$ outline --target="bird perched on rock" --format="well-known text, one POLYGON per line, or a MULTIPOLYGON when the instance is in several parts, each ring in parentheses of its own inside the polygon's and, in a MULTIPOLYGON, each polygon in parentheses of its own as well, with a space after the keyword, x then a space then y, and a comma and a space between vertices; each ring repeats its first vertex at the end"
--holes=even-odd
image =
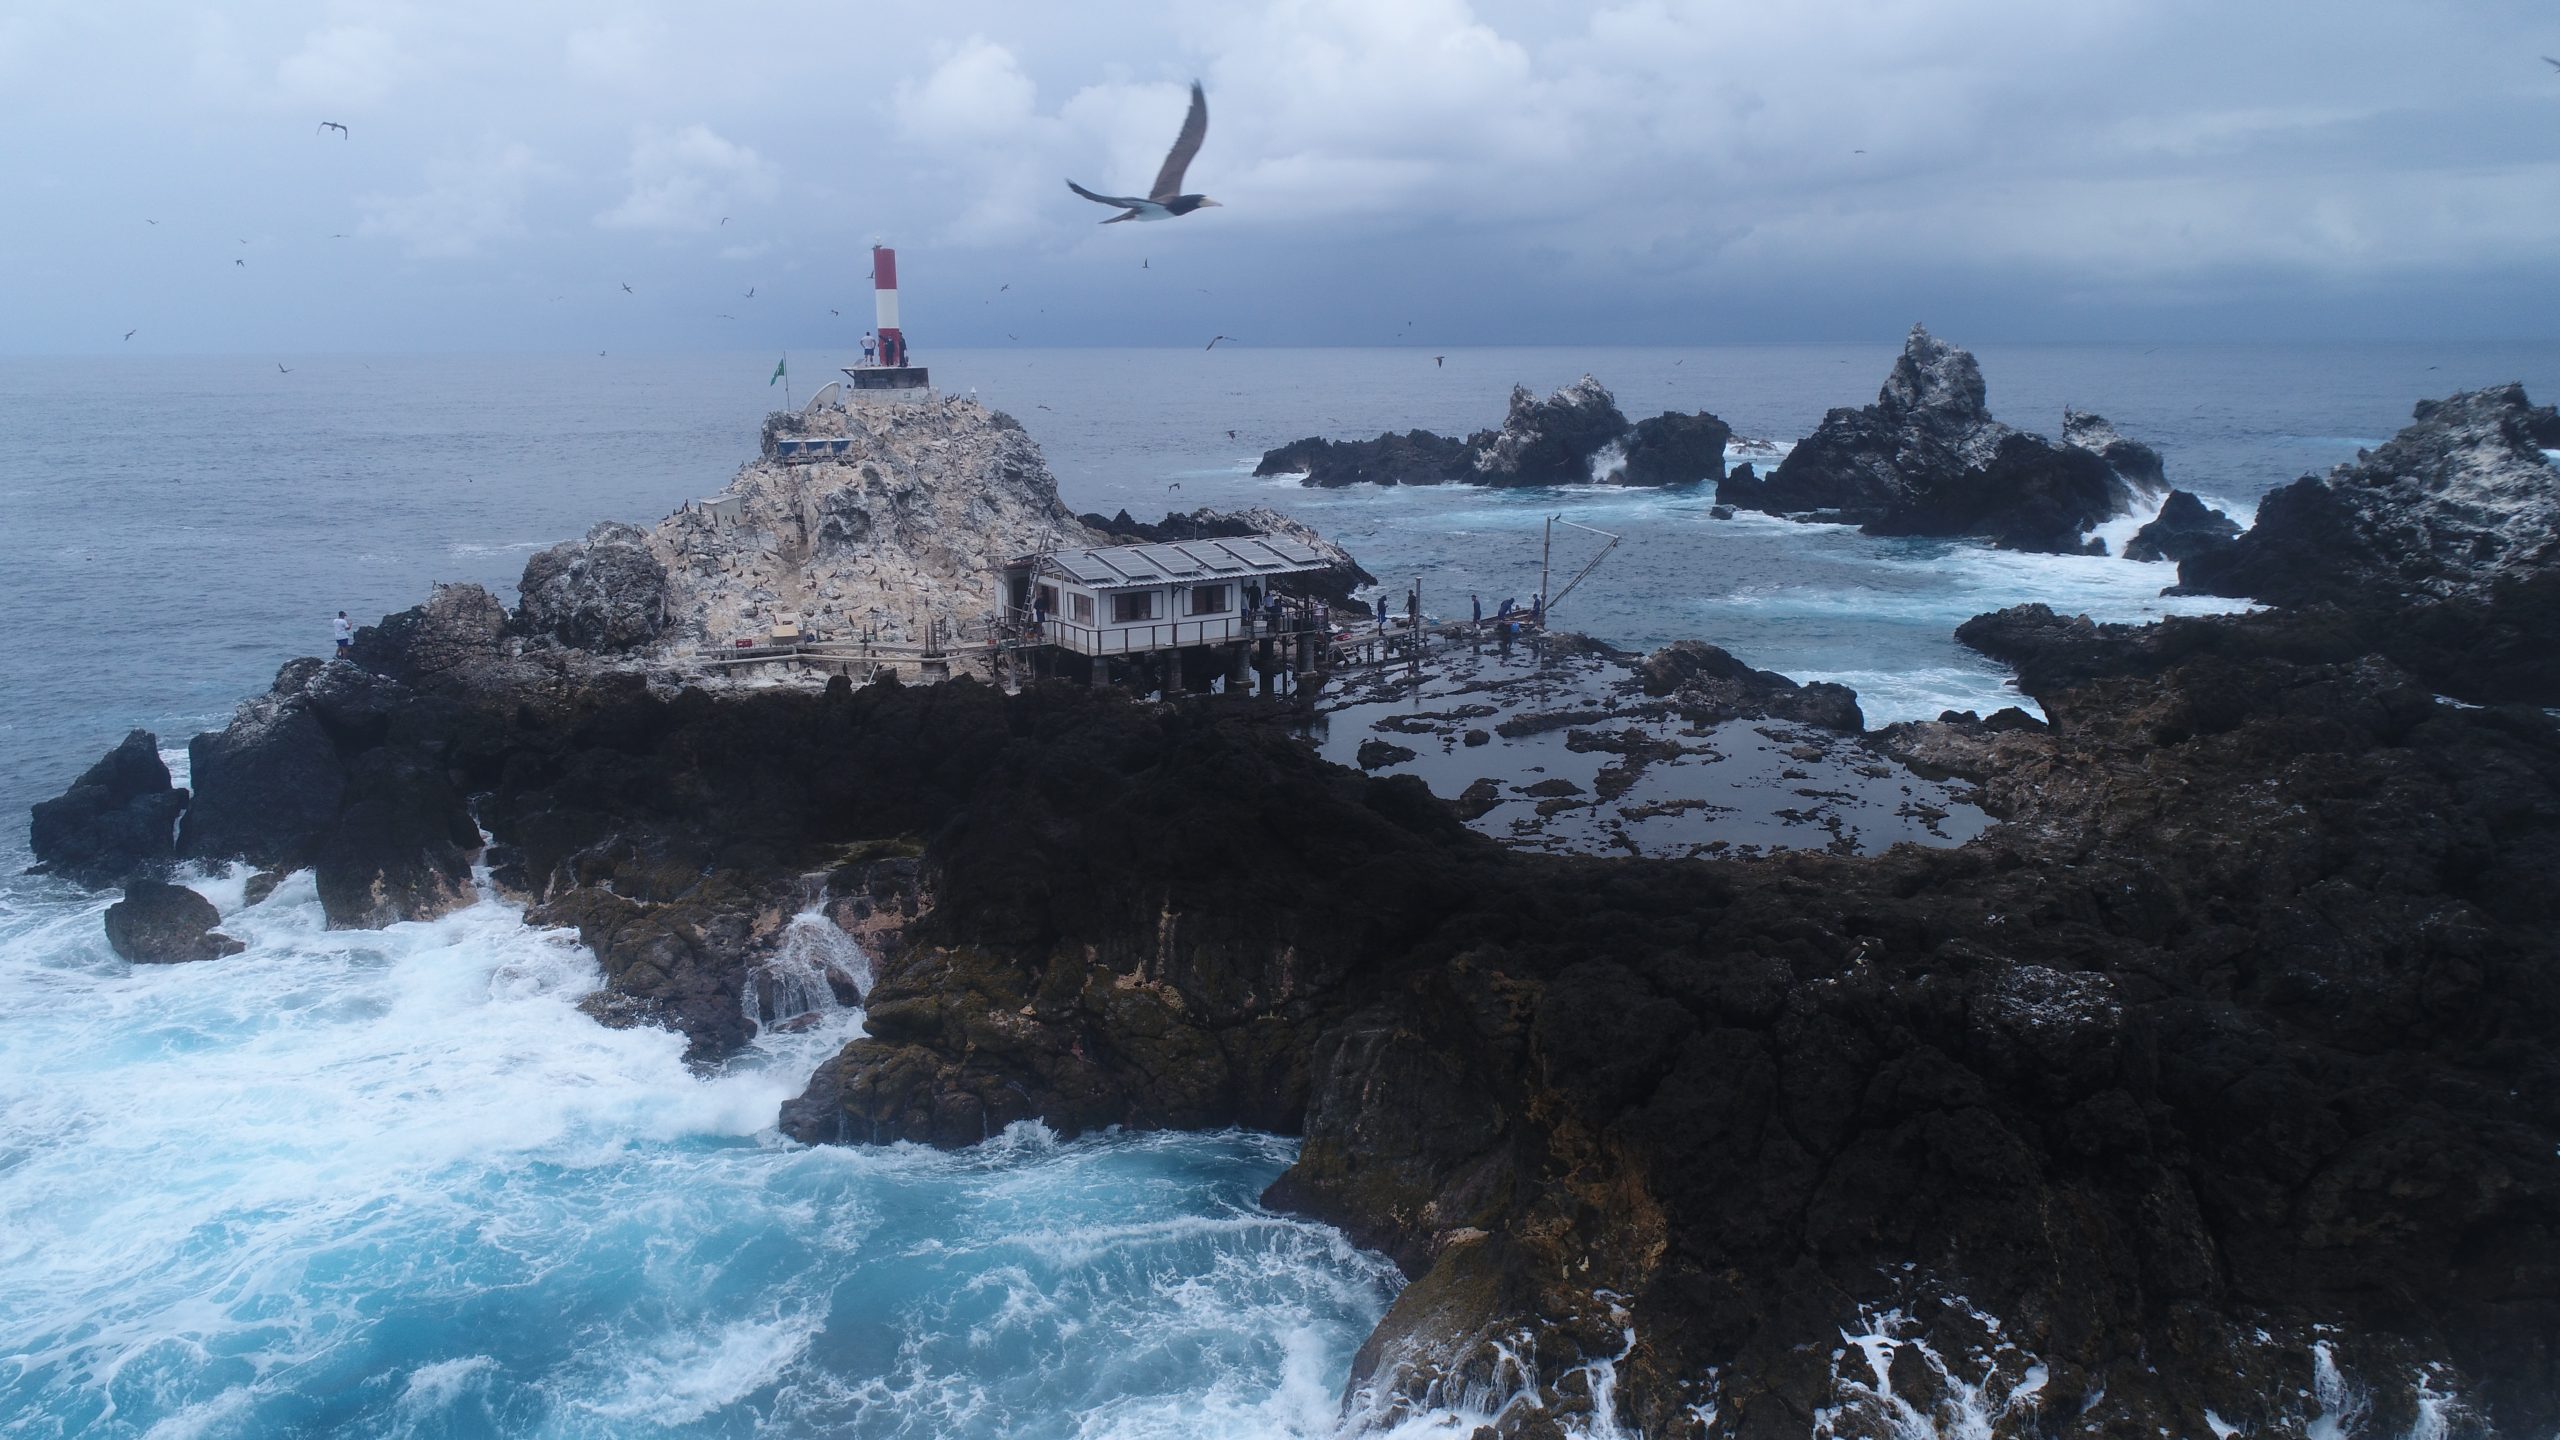
POLYGON ((1066 183, 1078 195, 1101 204, 1123 208, 1126 212, 1100 223, 1106 224, 1132 220, 1155 221, 1186 215, 1199 208, 1217 206, 1221 203, 1197 193, 1180 193, 1186 171, 1205 138, 1207 116, 1204 92, 1196 80, 1191 87, 1190 110, 1146 198, 1109 196, 1089 190, 1070 179, 1066 183))

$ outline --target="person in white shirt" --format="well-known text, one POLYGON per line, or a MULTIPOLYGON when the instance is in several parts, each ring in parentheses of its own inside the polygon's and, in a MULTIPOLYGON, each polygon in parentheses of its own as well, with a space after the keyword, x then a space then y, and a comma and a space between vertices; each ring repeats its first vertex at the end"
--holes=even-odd
POLYGON ((342 610, 337 613, 333 624, 336 654, 340 658, 347 658, 350 651, 353 628, 352 624, 346 612, 342 610))

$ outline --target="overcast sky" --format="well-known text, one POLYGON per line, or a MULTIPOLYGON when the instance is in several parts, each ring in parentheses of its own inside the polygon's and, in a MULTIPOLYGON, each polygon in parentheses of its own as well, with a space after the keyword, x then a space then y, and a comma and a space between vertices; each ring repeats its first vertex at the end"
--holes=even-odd
POLYGON ((1188 344, 1223 330, 1258 344, 1668 343, 1894 337, 1915 318, 1965 340, 2545 337, 2560 329, 2560 69, 2560 11, 2548 0, 1702 0, 1576 5, 1457 0, 1211 0, 1163 5, 763 0, 739 5, 523 0, 240 4, 7 0, 0 27, 0 352, 159 351, 840 347, 868 321, 867 244, 897 245, 914 344, 1188 344), (1110 226, 1061 182, 1142 192, 1176 129, 1192 77, 1206 84, 1212 123, 1189 182, 1224 205, 1166 224, 1110 226))

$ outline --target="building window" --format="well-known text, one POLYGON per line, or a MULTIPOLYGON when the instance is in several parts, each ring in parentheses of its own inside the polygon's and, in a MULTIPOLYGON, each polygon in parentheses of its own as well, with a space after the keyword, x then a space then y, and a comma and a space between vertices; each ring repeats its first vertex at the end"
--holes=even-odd
POLYGON ((1095 614, 1094 600, 1091 595, 1077 594, 1070 597, 1072 618, 1075 622, 1086 625, 1093 625, 1095 614))
POLYGON ((1225 614, 1229 609, 1230 587, 1224 584, 1193 587, 1190 592, 1190 615, 1199 616, 1225 614))
POLYGON ((1112 617, 1115 624, 1150 621, 1155 618, 1155 591, 1117 593, 1112 596, 1112 617))
POLYGON ((1042 585, 1038 589, 1040 603, 1039 608, 1045 613, 1053 615, 1057 613, 1060 607, 1060 592, 1056 586, 1042 585))

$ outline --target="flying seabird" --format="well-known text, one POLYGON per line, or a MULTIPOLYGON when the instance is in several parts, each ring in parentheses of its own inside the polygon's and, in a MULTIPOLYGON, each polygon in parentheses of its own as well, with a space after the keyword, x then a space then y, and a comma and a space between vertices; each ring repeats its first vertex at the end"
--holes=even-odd
POLYGON ((1445 355, 1434 355, 1435 368, 1440 368, 1445 366, 1445 355))
POLYGON ((235 258, 234 265, 245 268, 245 259, 235 258))
POLYGON ((1036 404, 1036 408, 1044 410, 1053 410, 1054 407, 1052 407, 1046 404, 1036 404))
POLYGON ((1213 336, 1204 349, 1214 349, 1215 345, 1221 341, 1234 340, 1238 338, 1221 334, 1213 336))
POLYGON ((2560 60, 2549 56, 2543 56, 2547 63, 2553 66, 2556 70, 2560 70, 2560 60))
POLYGON ((130 329, 123 335, 123 340, 129 342, 138 331, 137 329, 130 329))
POLYGON ((729 221, 730 217, 724 216, 719 219, 719 225, 725 226, 729 221))
POLYGON ((156 226, 160 223, 155 219, 146 218, 146 224, 156 226))
POLYGON ((744 298, 754 298, 756 291, 756 287, 751 286, 750 290, 746 292, 744 298))
POLYGON ((1008 282, 999 285, 999 294, 1009 290, 1010 286, 1008 282))
POLYGON ((277 367, 280 373, 285 374, 294 373, 278 361, 277 367))
POLYGON ((624 293, 635 293, 629 285, 625 282, 621 282, 620 287, 624 293))
POLYGON ((1185 215, 1195 210, 1221 204, 1203 195, 1180 193, 1186 169, 1201 147, 1207 127, 1206 95, 1195 80, 1185 121, 1146 197, 1115 197, 1095 193, 1068 179, 1069 188, 1078 195, 1101 204, 1122 208, 1125 212, 1101 223, 1105 224, 1131 220, 1163 220, 1185 215))
POLYGON ((830 308, 829 312, 831 316, 840 316, 840 311, 834 308, 830 308))
POLYGON ((335 130, 340 133, 342 139, 349 138, 348 127, 342 123, 322 121, 315 131, 315 136, 324 131, 335 130))
POLYGON ((1227 438, 1232 440, 1237 438, 1238 432, 1233 429, 1226 430, 1227 438))

